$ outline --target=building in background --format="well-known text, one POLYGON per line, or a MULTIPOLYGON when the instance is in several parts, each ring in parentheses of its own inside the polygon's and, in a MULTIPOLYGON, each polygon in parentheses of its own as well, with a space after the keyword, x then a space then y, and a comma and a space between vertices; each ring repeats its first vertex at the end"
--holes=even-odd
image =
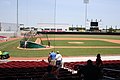
POLYGON ((36 27, 38 28, 38 31, 45 32, 64 32, 69 31, 69 24, 65 24, 55 23, 57 24, 51 23, 38 23, 36 27))
POLYGON ((17 31, 18 27, 17 29, 17 24, 15 23, 8 23, 0 22, 0 31, 17 31))
POLYGON ((11 37, 16 36, 18 28, 17 24, 15 23, 10 23, 0 22, 0 35, 2 36, 11 37))

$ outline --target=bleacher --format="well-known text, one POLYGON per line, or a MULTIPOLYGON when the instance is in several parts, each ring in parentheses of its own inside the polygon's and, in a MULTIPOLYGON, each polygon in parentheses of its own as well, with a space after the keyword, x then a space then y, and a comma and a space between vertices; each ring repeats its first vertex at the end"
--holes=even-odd
MULTIPOLYGON (((41 61, 15 61, 1 62, 0 65, 0 80, 42 80, 42 78, 45 72, 47 72, 47 66, 50 64, 43 60, 41 61)), ((108 61, 103 61, 102 69, 103 75, 103 76, 102 80, 120 80, 120 60, 106 60, 108 61)), ((79 76, 75 73, 71 72, 72 70, 77 72, 78 68, 83 67, 86 63, 85 61, 81 61, 79 62, 64 62, 64 63, 63 67, 65 68, 60 68, 58 78, 58 80, 67 80, 65 79, 79 80, 79 76)))
MULTIPOLYGON (((47 66, 50 64, 48 63, 43 60, 44 61, 13 61, 0 63, 0 80, 42 80, 42 78, 45 73, 46 71, 47 73, 47 66)), ((78 80, 78 76, 75 74, 71 74, 73 73, 67 70, 69 69, 60 68, 58 78, 58 80, 62 80, 69 79, 78 80)))
MULTIPOLYGON (((120 60, 108 60, 106 61, 107 60, 103 61, 103 65, 101 66, 102 70, 103 74, 102 72, 103 76, 103 80, 120 80, 120 60)), ((65 67, 71 70, 76 71, 84 66, 86 63, 85 61, 80 61, 82 62, 66 62, 64 63, 64 67, 65 67)), ((95 63, 95 62, 96 61, 92 62, 95 63)))

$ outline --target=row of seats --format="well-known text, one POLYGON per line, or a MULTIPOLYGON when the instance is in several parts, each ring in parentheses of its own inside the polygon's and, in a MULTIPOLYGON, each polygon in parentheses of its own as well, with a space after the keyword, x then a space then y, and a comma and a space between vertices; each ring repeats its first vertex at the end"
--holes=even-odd
POLYGON ((1 63, 0 66, 0 80, 25 80, 23 79, 27 80, 31 80, 31 78, 41 78, 45 71, 47 71, 46 68, 48 65, 48 63, 44 61, 9 61, 11 62, 1 63))
MULTIPOLYGON (((50 64, 44 61, 10 61, 12 62, 0 63, 0 80, 42 80, 42 78, 45 73, 46 71, 47 73, 47 66, 50 64)), ((69 79, 77 80, 78 78, 79 77, 66 69, 62 68, 60 68, 59 71, 58 80, 62 80, 69 79)))
MULTIPOLYGON (((63 66, 66 68, 74 70, 76 70, 79 65, 83 65, 87 64, 86 61, 83 61, 79 62, 65 62, 63 66)), ((106 60, 101 63, 105 64, 103 66, 107 64, 107 65, 111 64, 115 65, 113 64, 119 64, 120 62, 120 60, 106 60)), ((92 62, 95 64, 95 61, 92 62)))
MULTIPOLYGON (((103 65, 101 67, 103 73, 102 73, 104 77, 105 75, 105 78, 112 79, 120 79, 120 60, 109 60, 107 61, 103 61, 103 65)), ((69 68, 67 69, 77 70, 82 68, 82 66, 83 68, 86 63, 87 62, 65 62, 64 65, 64 67, 69 68)), ((94 63, 95 65, 95 60, 94 63)))
POLYGON ((43 67, 48 65, 48 63, 44 61, 10 61, 12 62, 2 63, 0 64, 0 68, 24 68, 37 67, 43 67))
MULTIPOLYGON (((12 62, 0 63, 0 80, 42 80, 42 77, 47 70, 47 66, 50 64, 44 61, 10 61, 12 62)), ((78 80, 79 78, 80 77, 76 74, 71 74, 73 73, 67 70, 69 69, 60 68, 58 77, 59 79, 57 80, 62 80, 69 79, 78 80)), ((120 60, 115 60, 110 61, 103 61, 103 65, 102 68, 105 68, 119 70, 120 66, 120 60)), ((78 66, 80 65, 82 66, 86 64, 86 62, 66 62, 65 64, 64 62, 64 67, 74 69, 78 70, 76 69, 78 68, 74 66, 78 66)), ((104 69, 104 75, 106 76, 110 76, 114 78, 119 78, 120 76, 119 72, 116 73, 116 72, 110 70, 110 71, 106 69, 105 71, 104 69)))

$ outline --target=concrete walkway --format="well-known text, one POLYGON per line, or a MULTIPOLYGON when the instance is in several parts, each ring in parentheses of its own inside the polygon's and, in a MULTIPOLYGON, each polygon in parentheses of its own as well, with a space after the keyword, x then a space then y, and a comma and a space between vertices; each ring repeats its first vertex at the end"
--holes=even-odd
MULTIPOLYGON (((90 60, 95 61, 96 60, 96 56, 80 56, 76 57, 63 57, 63 62, 74 62, 83 61, 87 61, 88 59, 92 59, 90 60)), ((39 61, 43 60, 47 61, 47 57, 43 57, 31 58, 26 58, 20 57, 22 58, 18 57, 12 57, 6 60, 9 61, 39 61)), ((113 55, 115 56, 101 56, 101 59, 104 60, 120 60, 120 55, 117 56, 113 55)))
MULTIPOLYGON (((96 60, 96 56, 92 56, 84 57, 80 56, 82 57, 63 57, 63 62, 72 62, 83 61, 87 61, 88 59, 92 59, 90 60, 95 61, 96 60)), ((120 56, 101 56, 101 59, 104 60, 120 60, 120 56)))

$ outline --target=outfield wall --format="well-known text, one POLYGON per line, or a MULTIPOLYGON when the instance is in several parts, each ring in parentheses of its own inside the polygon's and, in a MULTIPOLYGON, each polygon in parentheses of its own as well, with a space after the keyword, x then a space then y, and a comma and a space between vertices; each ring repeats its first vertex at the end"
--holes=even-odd
POLYGON ((37 34, 81 34, 85 35, 83 34, 88 35, 120 35, 120 33, 116 33, 106 32, 108 33, 104 32, 39 32, 38 30, 37 34))

